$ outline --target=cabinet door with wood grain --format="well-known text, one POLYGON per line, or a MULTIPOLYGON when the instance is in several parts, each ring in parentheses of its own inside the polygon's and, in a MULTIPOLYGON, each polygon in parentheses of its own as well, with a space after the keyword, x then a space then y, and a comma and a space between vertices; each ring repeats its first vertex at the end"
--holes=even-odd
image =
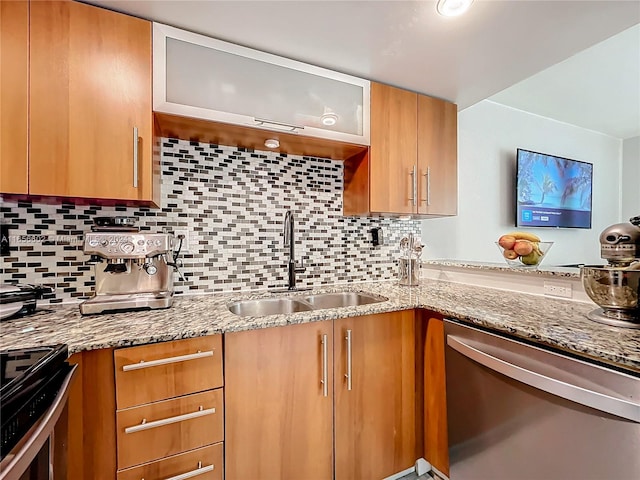
POLYGON ((457 108, 455 104, 440 99, 418 95, 418 198, 418 213, 427 215, 440 216, 449 216, 457 214, 457 108))
POLYGON ((447 411, 445 371, 445 340, 443 316, 426 310, 420 310, 416 313, 420 318, 420 323, 422 338, 424 381, 424 413, 423 417, 424 439, 424 456, 436 469, 449 476, 449 465, 447 411))
POLYGON ((117 460, 119 469, 124 469, 223 441, 224 437, 224 406, 223 389, 216 389, 116 411, 117 433, 117 460))
POLYGON ((0 193, 28 194, 28 61, 29 5, 28 0, 0 1, 0 193))
POLYGON ((29 181, 30 194, 132 200, 152 200, 151 22, 77 2, 65 1, 31 2, 30 49, 29 181))
POLYGON ((375 315, 356 317, 337 320, 334 326, 335 363, 335 451, 336 459, 335 480, 360 480, 381 479, 413 466, 417 458, 423 456, 418 447, 420 443, 416 426, 420 417, 417 399, 416 329, 414 310, 375 315))
POLYGON ((370 176, 370 212, 385 213, 409 214, 416 213, 417 198, 416 189, 417 173, 416 169, 417 151, 417 94, 412 92, 381 84, 371 83, 371 119, 370 176))
POLYGON ((325 321, 225 334, 224 354, 225 370, 225 480, 329 480, 333 478, 333 411, 332 342, 333 322, 325 321))

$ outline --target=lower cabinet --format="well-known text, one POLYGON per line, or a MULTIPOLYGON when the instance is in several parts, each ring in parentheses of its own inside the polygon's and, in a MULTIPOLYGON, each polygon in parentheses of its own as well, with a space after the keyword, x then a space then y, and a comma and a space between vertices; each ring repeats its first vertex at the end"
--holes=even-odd
POLYGON ((117 475, 117 480, 163 479, 178 479, 196 478, 200 480, 224 480, 223 471, 221 467, 223 462, 223 443, 219 443, 194 450, 158 461, 119 471, 117 475))
POLYGON ((420 383, 416 377, 416 324, 413 310, 337 320, 334 324, 335 398, 335 480, 380 479, 392 475, 412 466, 422 453, 417 451, 418 437, 417 430, 416 387, 420 383))
POLYGON ((80 374, 70 390, 69 405, 68 479, 112 480, 144 479, 148 480, 196 478, 206 480, 222 480, 224 476, 223 450, 224 430, 224 400, 222 350, 222 335, 214 335, 117 349, 105 349, 79 352, 70 358, 70 362, 78 364, 80 374))
POLYGON ((416 430, 419 405, 415 394, 419 391, 416 358, 416 324, 413 310, 392 313, 225 334, 225 471, 227 480, 253 479, 358 480, 380 479, 409 467, 422 455, 418 448, 420 433, 416 430))
POLYGON ((226 408, 225 427, 225 480, 332 480, 333 473, 333 321, 319 322, 225 334, 225 402, 226 408))
POLYGON ((195 478, 210 480, 379 480, 410 467, 421 456, 446 475, 448 466, 444 357, 444 333, 441 315, 422 310, 387 313, 224 334, 224 363, 222 334, 126 348, 83 351, 69 358, 80 367, 69 397, 68 479, 104 480, 195 478))
POLYGON ((117 456, 118 466, 121 469, 159 459, 224 440, 223 419, 223 398, 222 389, 217 389, 117 411, 116 415, 118 452, 117 456))

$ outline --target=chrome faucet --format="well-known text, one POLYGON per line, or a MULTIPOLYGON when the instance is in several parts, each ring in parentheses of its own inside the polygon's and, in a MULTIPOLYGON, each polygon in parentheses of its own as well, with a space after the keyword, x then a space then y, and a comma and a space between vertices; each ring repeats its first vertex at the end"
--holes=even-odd
POLYGON ((288 272, 288 290, 296 290, 296 273, 304 273, 306 269, 302 260, 298 266, 295 259, 295 237, 294 216, 291 210, 287 210, 285 215, 284 226, 284 247, 289 247, 288 272))

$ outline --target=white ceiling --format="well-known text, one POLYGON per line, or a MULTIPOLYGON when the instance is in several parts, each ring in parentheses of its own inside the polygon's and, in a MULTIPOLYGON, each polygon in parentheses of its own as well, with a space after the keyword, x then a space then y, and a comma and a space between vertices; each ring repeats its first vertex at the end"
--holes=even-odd
POLYGON ((568 123, 623 139, 640 136, 640 24, 639 24, 528 78, 491 97, 490 100, 515 108, 568 123))
POLYGON ((289 1, 87 0, 92 3, 249 47, 364 78, 394 85, 456 102, 460 110, 497 93, 547 68, 640 22, 640 0, 550 0, 476 0, 467 13, 461 17, 445 18, 436 14, 435 1, 289 1))

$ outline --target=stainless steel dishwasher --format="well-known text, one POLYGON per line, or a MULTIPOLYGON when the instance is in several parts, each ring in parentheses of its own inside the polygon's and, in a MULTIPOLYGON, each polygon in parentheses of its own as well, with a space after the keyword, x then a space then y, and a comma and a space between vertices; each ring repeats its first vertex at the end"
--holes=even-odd
POLYGON ((452 321, 445 320, 447 397, 450 465, 450 480, 640 480, 640 377, 635 376, 509 339, 452 321))

